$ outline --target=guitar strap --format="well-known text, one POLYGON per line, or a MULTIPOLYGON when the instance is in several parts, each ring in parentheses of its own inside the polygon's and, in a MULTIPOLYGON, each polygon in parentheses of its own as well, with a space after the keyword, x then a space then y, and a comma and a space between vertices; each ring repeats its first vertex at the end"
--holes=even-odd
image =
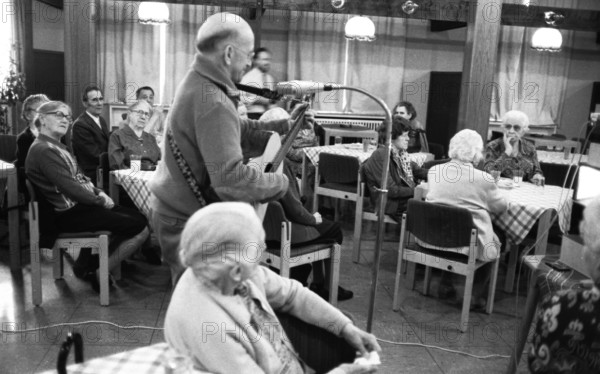
MULTIPOLYGON (((190 167, 176 143, 171 130, 169 127, 166 132, 167 142, 174 157, 176 163, 192 192, 202 207, 220 200, 210 185, 204 186, 197 180, 190 167)), ((209 180, 209 176, 206 174, 206 180, 209 180)))

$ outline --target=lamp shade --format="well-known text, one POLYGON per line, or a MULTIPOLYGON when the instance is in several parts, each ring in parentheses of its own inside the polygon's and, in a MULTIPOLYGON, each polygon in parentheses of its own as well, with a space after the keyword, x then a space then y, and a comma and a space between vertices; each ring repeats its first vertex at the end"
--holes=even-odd
POLYGON ((535 31, 532 37, 531 43, 531 47, 537 50, 542 51, 553 52, 557 52, 561 50, 562 42, 562 36, 559 30, 552 28, 540 28, 535 31))
POLYGON ((347 21, 345 28, 345 38, 352 40, 367 41, 371 41, 375 40, 375 26, 372 20, 367 17, 363 16, 354 16, 347 21))
POLYGON ((164 3, 156 2, 141 2, 138 11, 138 18, 140 23, 153 25, 168 24, 170 23, 169 14, 169 10, 168 6, 164 3))

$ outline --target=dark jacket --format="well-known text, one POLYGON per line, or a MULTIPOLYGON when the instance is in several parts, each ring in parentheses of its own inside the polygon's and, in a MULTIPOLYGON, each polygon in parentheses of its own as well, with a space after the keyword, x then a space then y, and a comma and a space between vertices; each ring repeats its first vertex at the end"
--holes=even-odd
POLYGON ((99 158, 100 154, 108 151, 109 133, 109 128, 105 120, 99 116, 102 130, 86 111, 77 118, 72 127, 71 141, 68 145, 72 150, 80 167, 86 176, 94 182, 96 181, 96 171, 99 164, 99 158))
MULTIPOLYGON (((385 213, 397 219, 403 211, 405 211, 407 202, 414 194, 414 185, 418 184, 418 180, 427 180, 427 174, 428 170, 420 167, 415 163, 411 161, 411 166, 414 180, 410 183, 407 176, 403 171, 401 165, 397 164, 390 152, 389 174, 387 184, 387 188, 388 192, 385 213), (412 183, 413 187, 409 187, 412 183)), ((377 210, 378 191, 381 187, 382 181, 382 174, 384 159, 388 152, 386 146, 380 146, 373 153, 369 159, 364 163, 362 172, 369 191, 372 204, 377 210)))

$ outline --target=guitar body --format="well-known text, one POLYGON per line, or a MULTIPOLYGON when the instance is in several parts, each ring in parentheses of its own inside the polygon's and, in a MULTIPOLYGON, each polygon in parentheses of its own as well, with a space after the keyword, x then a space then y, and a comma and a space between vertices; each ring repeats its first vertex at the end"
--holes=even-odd
MULTIPOLYGON (((275 160, 276 156, 281 148, 281 139, 278 133, 273 133, 269 139, 262 155, 258 157, 250 159, 247 164, 248 166, 259 169, 264 173, 283 174, 283 162, 281 162, 275 169, 272 161, 275 160)), ((254 207, 258 216, 263 220, 267 209, 268 204, 255 203, 254 207)), ((267 178, 269 176, 263 176, 267 178)))

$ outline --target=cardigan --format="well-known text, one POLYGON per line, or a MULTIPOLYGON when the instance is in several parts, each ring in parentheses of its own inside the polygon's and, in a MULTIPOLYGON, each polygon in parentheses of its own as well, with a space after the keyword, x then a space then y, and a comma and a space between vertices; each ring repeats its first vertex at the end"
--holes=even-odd
MULTIPOLYGON (((165 317, 164 332, 167 343, 180 353, 191 357, 195 368, 213 373, 280 373, 281 363, 268 339, 256 338, 258 333, 250 323, 250 314, 241 296, 236 295, 228 296, 206 285, 197 278, 192 269, 188 268, 181 277, 175 288, 165 317)), ((338 336, 351 320, 324 300, 294 280, 283 277, 260 265, 250 278, 245 281, 251 296, 259 301, 263 309, 274 316, 276 311, 291 314, 308 323, 321 326, 338 336)))
MULTIPOLYGON (((172 106, 167 119, 166 131, 171 131, 174 140, 188 164, 194 177, 202 187, 211 187, 212 198, 219 201, 265 202, 280 195, 288 188, 288 179, 282 175, 271 175, 264 177, 260 169, 243 164, 241 140, 250 129, 274 130, 281 133, 289 130, 290 125, 288 120, 265 122, 249 120, 241 120, 237 112, 239 93, 224 66, 218 66, 198 52, 192 66, 178 87, 172 106)), ((151 208, 160 214, 179 219, 186 219, 201 207, 178 166, 166 139, 162 146, 163 161, 159 164, 149 186, 152 193, 151 208)))
POLYGON ((111 170, 122 169, 126 169, 130 167, 130 159, 131 155, 140 155, 142 160, 147 160, 151 161, 153 165, 156 165, 161 155, 156 138, 152 135, 144 131, 142 132, 142 136, 138 137, 134 131, 128 126, 124 126, 123 128, 115 131, 110 136, 108 148, 108 157, 111 170))

